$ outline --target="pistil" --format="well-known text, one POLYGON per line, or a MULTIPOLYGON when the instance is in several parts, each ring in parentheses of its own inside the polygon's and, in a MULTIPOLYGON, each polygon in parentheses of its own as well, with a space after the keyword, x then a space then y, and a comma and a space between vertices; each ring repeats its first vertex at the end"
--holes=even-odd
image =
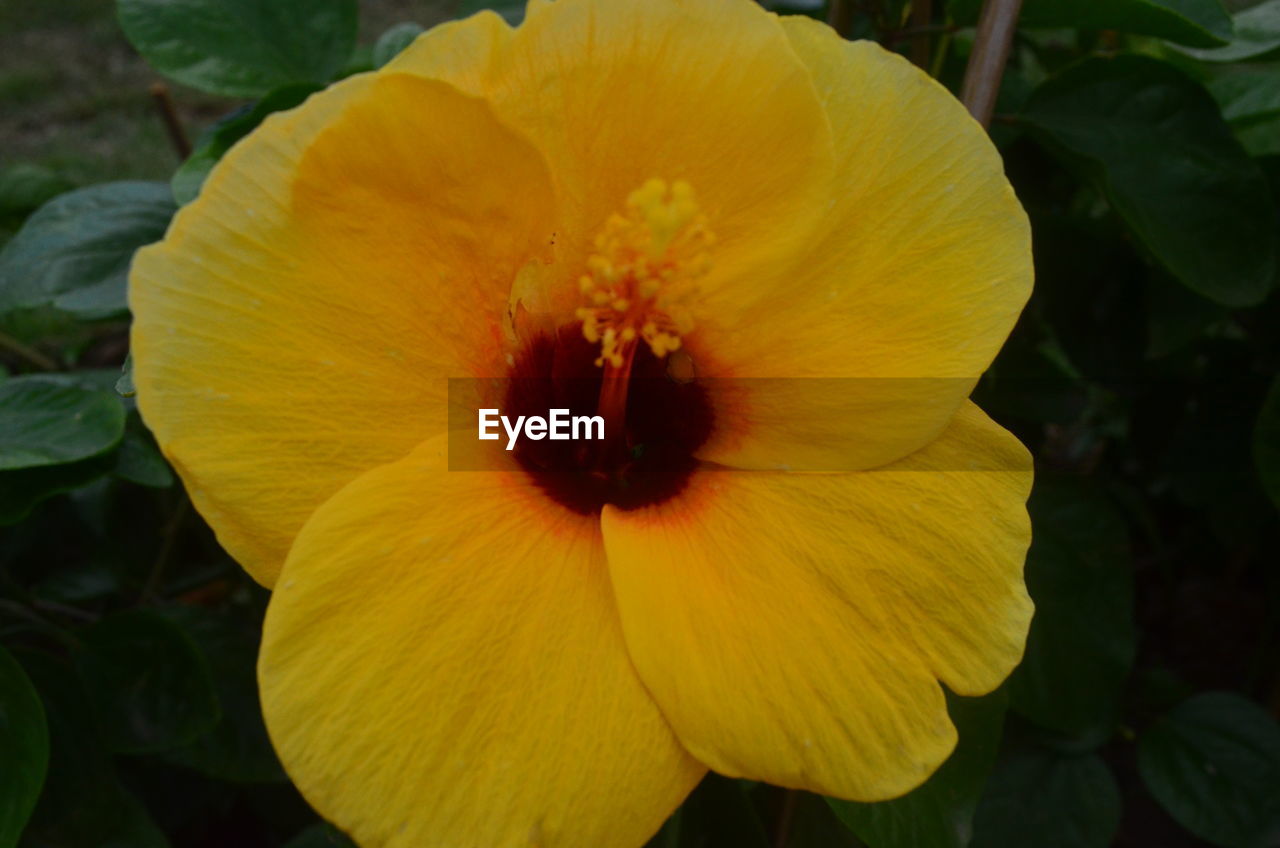
POLYGON ((682 337, 692 330, 691 302, 696 296, 696 283, 710 268, 708 249, 714 241, 689 185, 680 181, 669 184, 662 179, 651 179, 627 197, 625 212, 611 216, 594 241, 594 250, 578 285, 587 304, 576 310, 586 340, 601 347, 595 364, 603 369, 598 411, 606 420, 606 436, 595 467, 600 471, 618 467, 627 454, 625 418, 630 374, 638 345, 644 341, 659 360, 682 346, 682 337))
POLYGON ((597 412, 605 421, 605 437, 600 445, 596 463, 596 472, 604 472, 617 467, 625 459, 627 450, 625 425, 629 383, 637 345, 634 337, 618 347, 617 356, 604 363, 597 412))
POLYGON ((714 241, 689 185, 680 181, 671 184, 659 179, 651 179, 627 197, 625 213, 611 215, 594 241, 595 252, 588 258, 586 271, 579 280, 579 289, 586 302, 575 314, 583 323, 583 335, 590 342, 602 345, 596 366, 620 366, 623 348, 642 339, 659 359, 680 348, 682 337, 693 329, 691 303, 696 299, 696 283, 710 268, 708 249, 714 241))

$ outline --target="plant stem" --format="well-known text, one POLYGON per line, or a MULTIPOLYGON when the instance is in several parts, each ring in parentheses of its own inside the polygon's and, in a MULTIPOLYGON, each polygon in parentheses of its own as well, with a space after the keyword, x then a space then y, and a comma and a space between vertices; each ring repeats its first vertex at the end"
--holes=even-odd
POLYGON ((52 601, 35 599, 30 603, 35 609, 54 613, 84 622, 94 622, 100 618, 97 614, 71 606, 52 601))
POLYGON ((928 33, 932 18, 932 0, 913 0, 910 15, 910 27, 914 32, 910 47, 910 57, 913 63, 927 72, 929 69, 931 53, 931 40, 928 33))
POLYGON ((164 575, 173 556, 180 531, 190 510, 190 500, 183 491, 180 500, 163 530, 160 550, 143 587, 141 594, 141 600, 158 600, 164 575))
POLYGON ((985 128, 989 126, 998 94, 1003 73, 1010 51, 1022 0, 985 0, 978 24, 973 50, 969 60, 962 88, 962 101, 976 120, 985 128))
POLYGON ((848 0, 829 0, 827 22, 839 35, 846 37, 851 27, 853 18, 853 4, 848 0))
POLYGON ((42 615, 18 602, 0 599, 0 609, 23 619, 35 629, 46 633, 68 647, 73 647, 78 644, 78 640, 71 632, 42 615))
POLYGON ((0 349, 10 352, 20 357, 32 365, 44 371, 55 371, 60 370, 59 363, 34 348, 3 332, 0 332, 0 349))
POLYGON ((953 24, 932 24, 919 27, 913 25, 887 34, 884 40, 889 44, 896 44, 914 39, 920 36, 939 35, 948 35, 958 31, 961 28, 953 24))
POLYGON ((180 159, 185 160, 189 157, 192 151, 192 145, 178 115, 167 86, 163 83, 157 82, 151 86, 150 93, 158 111, 164 123, 172 144, 180 159))
POLYGON ((790 838, 790 830, 799 798, 799 791, 792 789, 786 789, 783 793, 780 810, 775 825, 773 837, 773 848, 786 848, 790 838))
POLYGON ((953 36, 953 31, 948 29, 939 39, 931 64, 928 70, 929 75, 936 79, 940 79, 953 36))

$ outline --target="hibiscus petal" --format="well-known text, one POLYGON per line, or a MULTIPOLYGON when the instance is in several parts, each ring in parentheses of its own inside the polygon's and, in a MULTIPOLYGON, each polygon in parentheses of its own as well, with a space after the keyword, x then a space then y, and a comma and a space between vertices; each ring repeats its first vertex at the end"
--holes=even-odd
POLYGON ((1030 460, 1019 442, 967 403, 937 441, 884 470, 846 474, 791 474, 742 471, 696 472, 685 493, 665 504, 628 512, 607 506, 603 518, 605 544, 629 651, 643 680, 689 751, 716 771, 857 800, 878 800, 902 794, 922 782, 951 751, 955 741, 938 678, 964 696, 993 690, 1020 660, 1032 609, 1021 574, 1030 534, 1025 502, 1031 483, 1030 460))
POLYGON ((517 271, 545 248, 554 217, 548 176, 539 154, 496 121, 485 104, 438 83, 403 74, 356 77, 310 99, 300 108, 268 119, 215 169, 197 200, 179 213, 164 241, 138 253, 131 276, 135 378, 141 412, 223 545, 260 583, 272 584, 296 532, 314 509, 358 473, 402 456, 444 424, 447 377, 502 374, 501 319, 517 271))
POLYGON ((533 1, 522 25, 513 32, 490 12, 424 34, 388 67, 446 81, 491 102, 497 114, 531 140, 548 158, 563 215, 557 251, 558 288, 551 305, 571 317, 591 241, 609 215, 621 211, 629 194, 651 178, 688 181, 717 239, 711 272, 700 284, 705 290, 732 292, 793 255, 824 215, 835 160, 829 126, 810 75, 797 58, 777 18, 744 0, 646 0, 637 3, 602 0, 533 1))
POLYGON ((807 18, 783 18, 783 26, 813 76, 831 123, 839 158, 827 215, 813 242, 782 273, 760 278, 715 306, 730 331, 698 340, 713 353, 703 375, 733 378, 718 385, 726 425, 700 453, 709 460, 738 467, 843 470, 879 467, 923 446, 940 433, 1006 339, 1030 293, 1033 275, 1028 221, 1004 175, 1000 157, 985 133, 950 93, 904 59, 870 42, 846 42, 825 26, 807 18))
POLYGON ((365 846, 639 846, 658 828, 705 771, 679 745, 633 669, 622 640, 596 519, 573 515, 550 503, 531 480, 521 472, 448 472, 441 437, 399 461, 362 475, 319 509, 300 534, 269 605, 259 668, 263 705, 271 737, 290 775, 313 806, 365 846))

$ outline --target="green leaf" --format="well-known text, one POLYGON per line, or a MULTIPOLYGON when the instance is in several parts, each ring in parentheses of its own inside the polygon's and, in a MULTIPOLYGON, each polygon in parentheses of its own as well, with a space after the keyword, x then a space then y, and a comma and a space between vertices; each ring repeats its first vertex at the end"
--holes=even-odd
POLYGON ((0 471, 68 463, 102 454, 120 442, 124 431, 125 412, 120 399, 105 392, 95 391, 43 376, 30 376, 10 379, 0 383, 0 471))
POLYGON ((821 13, 826 5, 826 0, 762 0, 761 5, 766 8, 779 14, 796 14, 817 15, 821 13))
POLYGON ((1154 270, 1147 275, 1144 312, 1147 320, 1147 338, 1146 357, 1159 358, 1176 351, 1200 337, 1206 329, 1229 314, 1228 309, 1166 279, 1164 273, 1154 270))
POLYGON ((168 464, 160 453, 153 438, 143 425, 136 412, 128 416, 123 438, 115 455, 116 463, 114 470, 115 476, 138 485, 154 488, 167 488, 173 484, 174 476, 168 464))
POLYGON ((103 741, 113 751, 128 753, 160 751, 189 744, 216 724, 219 718, 218 700, 204 658, 188 635, 165 617, 147 610, 113 614, 86 631, 75 660, 103 741))
POLYGON ((177 169, 171 180, 171 190, 177 203, 183 206, 195 198, 212 168, 235 143, 260 125, 269 114, 295 108, 321 87, 314 84, 293 84, 273 91, 252 105, 235 111, 219 122, 208 132, 192 155, 177 169))
POLYGON ((1207 83, 1207 88, 1219 104, 1224 118, 1231 122, 1251 121, 1280 114, 1280 68, 1266 67, 1231 72, 1214 78, 1207 83))
POLYGON ((125 398, 133 398, 136 394, 136 389, 133 379, 133 370, 132 355, 130 351, 126 357, 121 369, 121 373, 116 382, 115 387, 116 393, 125 398))
POLYGON ((0 171, 0 221, 14 217, 24 217, 48 201, 73 187, 70 182, 64 179, 48 168, 36 164, 20 163, 0 171))
POLYGON ((521 0, 460 0, 457 9, 457 16, 460 18, 469 16, 483 10, 492 10, 513 26, 520 24, 523 19, 525 12, 526 3, 521 0))
POLYGON ((350 76, 375 70, 373 59, 373 45, 363 44, 358 44, 344 65, 337 74, 337 79, 344 79, 350 76))
MULTIPOLYGON (((1097 379, 1139 367, 1142 351, 1141 289, 1133 282, 1148 275, 1148 268, 1114 220, 1101 220, 1045 211, 1033 218, 1033 253, 1036 273, 1037 301, 1032 307, 1043 317, 1056 345, 1074 373, 1097 379)), ((1184 291, 1175 282, 1171 287, 1184 291)))
POLYGON ((53 496, 74 490, 93 482, 112 471, 116 461, 113 455, 106 454, 73 463, 5 471, 0 469, 0 526, 11 525, 23 520, 36 505, 53 496))
POLYGON ((1268 55, 1280 49, 1280 0, 1267 1, 1240 12, 1234 16, 1234 36, 1228 45, 1217 49, 1186 49, 1185 52, 1201 60, 1213 62, 1234 62, 1247 59, 1255 60, 1274 57, 1268 55))
POLYGON ((0 647, 0 762, 3 766, 0 770, 0 848, 12 848, 17 842, 38 798, 45 778, 49 754, 48 730, 43 707, 37 694, 22 668, 7 651, 0 647))
POLYGON ((1020 848, 1025 845, 1040 848, 1106 848, 1111 845, 1119 826, 1121 807, 1120 793, 1114 777, 1103 761, 1094 754, 1068 755, 1033 747, 1015 749, 1002 756, 991 776, 976 815, 973 848, 1020 848))
MULTIPOLYGON (((116 456, 108 452, 75 462, 10 470, 0 469, 0 526, 15 524, 25 518, 36 505, 55 495, 77 489, 95 481, 112 471, 116 464, 116 456)), ((87 370, 55 375, 42 375, 23 378, 52 381, 90 391, 110 394, 114 373, 109 370, 87 370)))
POLYGON ((1172 817, 1197 836, 1227 848, 1269 848, 1280 838, 1280 725, 1261 707, 1241 696, 1223 691, 1198 695, 1180 704, 1150 727, 1138 740, 1138 769, 1147 787, 1172 817))
POLYGON ((285 774, 270 743, 262 716, 255 672, 260 629, 248 616, 238 617, 233 610, 215 611, 193 607, 171 607, 162 613, 190 635, 205 657, 218 695, 221 716, 216 726, 187 746, 165 753, 168 761, 191 768, 221 780, 258 783, 286 780, 285 774))
POLYGON ((321 822, 307 828, 285 844, 284 848, 355 848, 355 844, 339 830, 331 825, 321 822))
POLYGON ((1236 136, 1250 156, 1257 157, 1280 155, 1280 113, 1254 122, 1244 123, 1236 126, 1236 136))
POLYGON ((1120 515, 1104 496, 1084 482, 1041 475, 1037 480, 1028 506, 1033 528, 1026 569, 1027 587, 1037 606, 1023 660, 1009 683, 1011 708, 1040 726, 1063 733, 1103 741, 1114 727, 1120 694, 1135 657, 1135 626, 1133 616, 1133 583, 1126 528, 1120 515))
POLYGON ((1264 488, 1273 502, 1280 508, 1280 376, 1272 381, 1256 423, 1253 438, 1253 453, 1256 466, 1264 488))
POLYGON ((185 205, 195 199, 213 167, 219 161, 221 154, 216 154, 202 147, 194 151, 178 168, 171 177, 170 188, 174 201, 179 205, 185 205))
POLYGON ((1229 306, 1253 306, 1266 298, 1276 273, 1277 243, 1274 208, 1259 166, 1246 155, 1221 117, 1216 103, 1198 84, 1171 66, 1143 56, 1089 59, 1037 88, 1022 114, 1022 120, 1041 141, 1095 181, 1113 207, 1150 253, 1184 285, 1211 299, 1229 306))
POLYGON ((86 694, 70 668, 46 654, 28 651, 16 655, 42 698, 48 722, 50 745, 49 767, 44 789, 24 835, 24 848, 167 848, 168 842, 137 798, 122 787, 110 759, 94 735, 84 703, 86 694))
POLYGON ((156 182, 117 182, 102 184, 60 195, 36 211, 0 253, 0 313, 22 308, 50 306, 88 318, 108 317, 126 311, 126 282, 130 260, 137 249, 163 237, 175 208, 167 186, 156 182))
POLYGON ((949 712, 959 734, 959 741, 953 754, 922 786, 898 799, 877 803, 860 803, 829 799, 829 803, 843 822, 870 848, 893 848, 897 846, 918 845, 933 848, 963 848, 969 844, 973 831, 973 818, 986 781, 997 755, 1008 698, 1002 689, 981 698, 948 697, 949 712))
POLYGON ((287 2, 263 2, 259 0, 117 0, 118 19, 129 41, 154 68, 176 81, 207 92, 236 97, 258 97, 284 85, 296 83, 326 84, 343 67, 355 44, 357 21, 356 0, 291 0, 287 2))
POLYGON ((1000 417, 1023 418, 1039 422, 1069 423, 1081 419, 1090 402, 1088 387, 1082 382, 1078 373, 1050 342, 1036 338, 1024 330, 1014 332, 975 390, 974 399, 981 407, 1000 417))
MULTIPOLYGON (((1215 47, 1228 43, 1232 37, 1232 20, 1219 0, 1025 0, 1019 19, 1019 26, 1025 28, 1073 28, 1097 30, 1113 30, 1138 35, 1147 35, 1194 47, 1215 47)), ((977 19, 982 0, 958 0, 950 5, 949 12, 960 25, 972 25, 977 19)))
POLYGON ((120 575, 107 562, 97 559, 81 563, 71 564, 55 569, 32 588, 32 594, 35 599, 70 605, 84 604, 104 599, 124 590, 120 575))
POLYGON ((382 34, 374 45, 372 57, 375 68, 381 68, 387 64, 414 41, 418 35, 424 31, 424 27, 412 22, 404 22, 395 25, 382 34))
POLYGON ((1207 82, 1208 89, 1218 102, 1224 116, 1230 123, 1237 138, 1251 157, 1259 157, 1280 154, 1280 66, 1259 66, 1234 67, 1207 82))

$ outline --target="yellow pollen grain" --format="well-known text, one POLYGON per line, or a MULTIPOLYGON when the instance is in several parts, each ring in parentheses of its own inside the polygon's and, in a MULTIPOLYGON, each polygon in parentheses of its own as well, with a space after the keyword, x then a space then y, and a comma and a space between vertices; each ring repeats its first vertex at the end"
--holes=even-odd
POLYGON ((655 177, 628 195, 624 212, 612 215, 595 238, 594 251, 585 262, 586 272, 577 283, 587 305, 576 310, 587 342, 602 344, 597 366, 608 363, 620 368, 627 347, 641 337, 659 359, 680 348, 683 339, 695 326, 689 306, 696 293, 696 283, 710 268, 709 248, 715 242, 690 186, 681 180, 670 183, 655 177))

